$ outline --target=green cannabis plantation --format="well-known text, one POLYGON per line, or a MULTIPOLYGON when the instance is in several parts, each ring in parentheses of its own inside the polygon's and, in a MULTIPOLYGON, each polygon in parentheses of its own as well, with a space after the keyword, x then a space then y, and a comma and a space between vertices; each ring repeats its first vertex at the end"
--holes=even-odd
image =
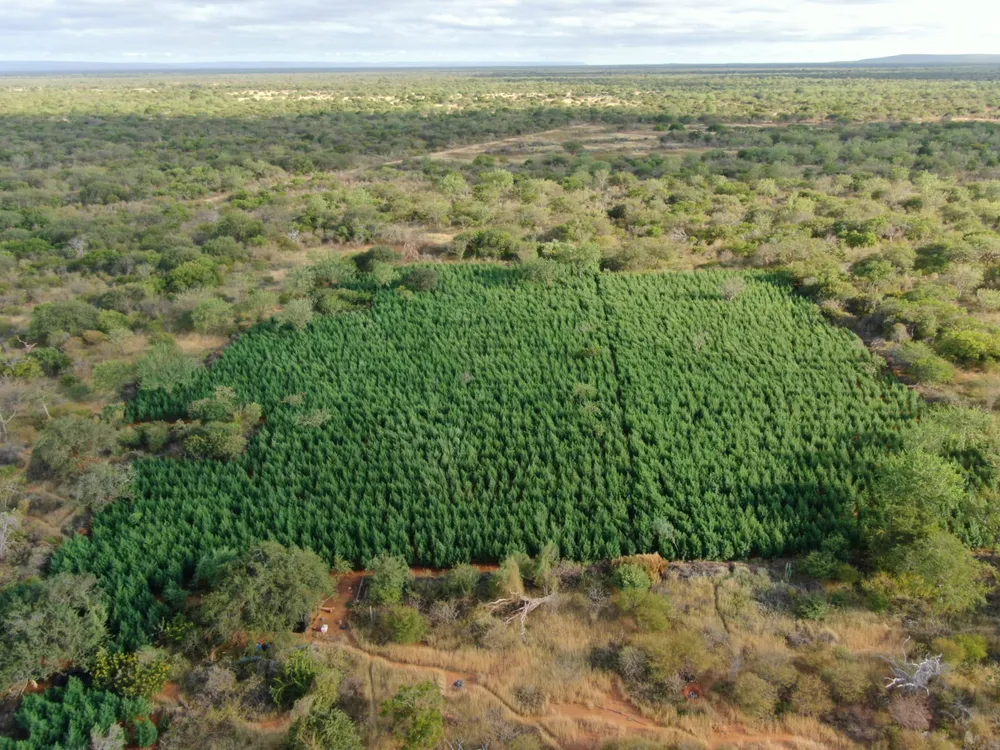
POLYGON ((869 479, 877 456, 894 445, 900 429, 919 410, 914 394, 888 380, 854 336, 825 322, 818 310, 772 276, 713 273, 612 275, 562 269, 557 279, 534 280, 522 269, 468 265, 447 267, 433 292, 377 291, 370 309, 317 319, 301 332, 270 322, 249 332, 185 387, 143 392, 130 408, 137 421, 183 416, 187 404, 225 386, 262 407, 264 421, 244 454, 228 462, 153 457, 138 461, 135 501, 113 505, 95 517, 90 538, 74 539, 59 551, 57 569, 96 573, 109 593, 112 619, 125 643, 141 642, 161 619, 156 593, 189 580, 201 556, 223 548, 243 549, 262 537, 359 562, 386 551, 429 566, 498 559, 515 550, 535 551, 552 540, 572 559, 597 559, 657 549, 670 557, 732 558, 810 549, 829 533, 853 534, 852 504, 869 479))

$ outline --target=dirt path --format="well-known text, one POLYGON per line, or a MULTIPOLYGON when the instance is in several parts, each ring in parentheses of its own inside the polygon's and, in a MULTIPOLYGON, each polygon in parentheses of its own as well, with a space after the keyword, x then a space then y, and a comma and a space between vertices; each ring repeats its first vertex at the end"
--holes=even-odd
MULTIPOLYGON (((535 731, 547 746, 555 748, 593 747, 609 738, 595 731, 592 725, 601 725, 619 730, 624 734, 643 735, 672 741, 683 735, 704 742, 710 749, 748 745, 804 750, 820 750, 823 745, 780 731, 754 733, 739 725, 717 729, 707 738, 677 727, 664 726, 644 716, 634 706, 614 695, 605 695, 599 705, 551 702, 543 715, 526 716, 504 696, 481 682, 476 672, 403 661, 370 651, 359 644, 350 629, 340 630, 340 624, 348 622, 350 603, 357 599, 367 572, 361 571, 339 576, 336 594, 324 601, 312 620, 305 638, 320 648, 337 648, 361 658, 368 664, 369 694, 373 716, 377 709, 375 693, 375 665, 382 665, 393 669, 433 676, 440 683, 445 699, 455 699, 465 691, 480 691, 504 708, 512 720, 535 731), (564 742, 545 725, 554 720, 570 720, 578 726, 578 734, 587 738, 583 741, 564 742), (329 626, 326 634, 320 632, 322 624, 329 626)), ((413 572, 423 576, 438 575, 440 571, 422 569, 413 572)), ((270 728, 282 726, 280 717, 268 723, 270 728)))

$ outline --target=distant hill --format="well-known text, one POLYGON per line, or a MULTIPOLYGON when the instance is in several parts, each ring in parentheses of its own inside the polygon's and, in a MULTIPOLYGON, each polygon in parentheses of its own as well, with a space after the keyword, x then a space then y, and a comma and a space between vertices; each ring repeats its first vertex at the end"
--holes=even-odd
POLYGON ((1000 65, 1000 54, 993 55, 987 54, 932 55, 921 54, 906 54, 860 60, 853 63, 859 65, 893 65, 906 66, 967 65, 994 64, 1000 65))

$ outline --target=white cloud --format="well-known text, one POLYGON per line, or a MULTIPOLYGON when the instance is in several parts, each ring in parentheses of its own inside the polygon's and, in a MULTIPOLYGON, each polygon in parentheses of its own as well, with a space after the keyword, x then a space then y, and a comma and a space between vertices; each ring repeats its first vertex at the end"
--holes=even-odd
POLYGON ((474 4, 464 0, 29 0, 0 0, 0 58, 24 60, 128 60, 139 48, 146 60, 406 60, 434 62, 465 61, 569 60, 593 63, 742 62, 832 61, 904 53, 1000 53, 1000 4, 983 0, 803 0, 485 0, 474 4))

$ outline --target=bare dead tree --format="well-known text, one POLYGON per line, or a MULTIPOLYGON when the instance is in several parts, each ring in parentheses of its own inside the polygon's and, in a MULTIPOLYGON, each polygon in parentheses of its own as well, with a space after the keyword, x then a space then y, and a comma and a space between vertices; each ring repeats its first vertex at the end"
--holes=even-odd
POLYGON ((929 684, 934 678, 943 674, 945 670, 941 654, 927 658, 919 662, 908 662, 905 646, 909 639, 908 637, 903 645, 903 659, 901 663, 890 657, 884 660, 891 666, 892 676, 887 678, 886 690, 900 689, 907 693, 915 693, 922 690, 929 695, 929 684))
POLYGON ((12 473, 6 473, 0 476, 0 513, 9 511, 16 507, 18 498, 22 495, 23 478, 20 475, 12 473))
POLYGON ((9 441, 8 426, 18 415, 24 406, 25 390, 24 386, 5 376, 0 378, 0 436, 5 444, 9 441))
POLYGON ((53 419, 49 411, 49 406, 61 403, 63 400, 58 393, 50 389, 44 384, 40 384, 33 387, 30 393, 31 400, 41 407, 47 419, 53 419))
POLYGON ((14 534, 20 527, 20 520, 14 513, 4 513, 0 515, 0 560, 4 559, 10 548, 14 534))
POLYGON ((76 257, 81 257, 85 254, 87 246, 86 239, 82 236, 74 236, 68 243, 69 247, 73 250, 76 257))
POLYGON ((503 598, 487 604, 491 614, 500 614, 504 625, 509 625, 515 621, 520 621, 522 639, 526 634, 526 621, 529 614, 541 606, 552 601, 555 596, 555 592, 542 597, 532 598, 521 595, 515 597, 503 598))

